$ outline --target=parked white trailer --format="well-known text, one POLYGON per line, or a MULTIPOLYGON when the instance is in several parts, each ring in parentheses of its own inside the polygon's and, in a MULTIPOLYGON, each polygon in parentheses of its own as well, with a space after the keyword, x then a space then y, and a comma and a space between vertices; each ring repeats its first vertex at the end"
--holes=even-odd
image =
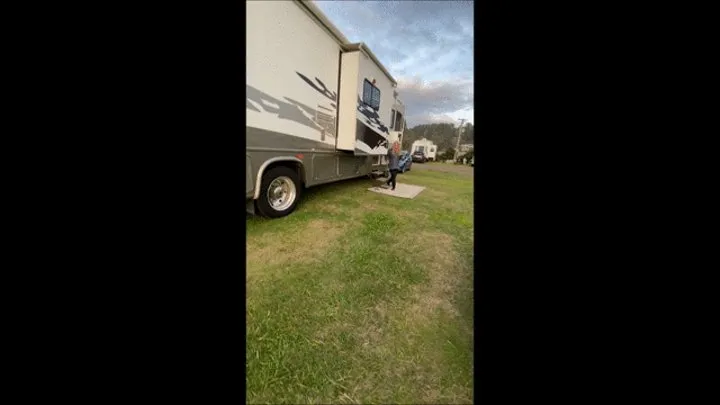
POLYGON ((350 43, 311 1, 246 1, 247 54, 246 101, 247 124, 246 129, 246 188, 247 210, 271 217, 281 217, 293 211, 304 188, 326 183, 387 171, 387 151, 393 141, 402 141, 404 126, 405 107, 398 98, 397 82, 363 43, 350 43))
POLYGON ((425 139, 427 138, 423 138, 414 142, 413 143, 411 149, 411 154, 418 151, 423 152, 428 160, 432 161, 436 160, 437 151, 437 147, 432 141, 425 139))

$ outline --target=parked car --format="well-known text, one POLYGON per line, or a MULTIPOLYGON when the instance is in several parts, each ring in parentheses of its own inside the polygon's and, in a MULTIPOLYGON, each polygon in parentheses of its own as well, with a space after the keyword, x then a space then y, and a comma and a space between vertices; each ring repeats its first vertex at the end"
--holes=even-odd
POLYGON ((412 162, 413 164, 412 157, 409 152, 405 151, 402 151, 399 157, 399 163, 398 161, 399 168, 401 173, 411 170, 412 162))
POLYGON ((412 154, 412 161, 414 162, 418 162, 423 163, 427 162, 427 158, 424 153, 425 152, 419 151, 417 151, 412 154))

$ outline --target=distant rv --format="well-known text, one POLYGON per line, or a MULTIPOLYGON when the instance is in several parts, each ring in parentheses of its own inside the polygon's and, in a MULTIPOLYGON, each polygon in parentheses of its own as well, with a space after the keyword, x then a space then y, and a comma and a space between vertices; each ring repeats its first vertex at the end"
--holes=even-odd
POLYGON ((285 216, 294 211, 304 188, 362 176, 388 173, 387 151, 395 141, 402 142, 405 107, 398 97, 397 82, 364 43, 351 43, 311 1, 246 1, 246 30, 246 210, 273 218, 285 216))
POLYGON ((462 153, 470 152, 470 151, 474 150, 474 144, 463 144, 459 146, 459 152, 462 153))
POLYGON ((427 138, 423 138, 414 142, 412 145, 411 150, 411 154, 418 152, 423 152, 429 161, 436 161, 437 147, 433 142, 426 139, 427 138))

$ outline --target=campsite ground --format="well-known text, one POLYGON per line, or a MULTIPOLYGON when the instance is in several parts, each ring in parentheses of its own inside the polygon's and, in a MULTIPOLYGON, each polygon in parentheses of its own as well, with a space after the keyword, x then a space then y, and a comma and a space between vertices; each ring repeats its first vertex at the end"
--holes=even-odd
POLYGON ((410 172, 398 176, 398 181, 427 187, 414 200, 402 199, 366 191, 374 182, 366 178, 336 183, 307 190, 296 212, 285 218, 270 220, 254 217, 247 218, 246 402, 254 403, 473 403, 473 188, 472 168, 459 166, 456 173, 432 170, 441 164, 427 164, 423 170, 418 163, 410 172))
POLYGON ((450 163, 438 162, 430 162, 426 163, 413 163, 411 170, 411 173, 413 170, 426 171, 434 171, 450 173, 455 173, 473 176, 474 174, 474 167, 467 165, 458 165, 450 163))

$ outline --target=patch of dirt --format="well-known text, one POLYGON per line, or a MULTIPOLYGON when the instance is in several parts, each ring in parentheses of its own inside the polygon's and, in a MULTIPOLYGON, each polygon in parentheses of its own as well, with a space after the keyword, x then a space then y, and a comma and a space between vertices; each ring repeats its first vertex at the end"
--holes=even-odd
POLYGON ((326 255, 327 249, 342 236, 346 227, 341 224, 322 219, 310 220, 301 230, 290 230, 282 232, 275 232, 248 239, 246 244, 247 262, 247 271, 248 275, 256 273, 268 267, 288 263, 304 263, 317 261, 326 255))
POLYGON ((367 327, 360 331, 359 336, 358 334, 360 344, 362 345, 363 349, 373 349, 381 343, 384 336, 384 332, 382 328, 374 323, 367 326, 367 327))

